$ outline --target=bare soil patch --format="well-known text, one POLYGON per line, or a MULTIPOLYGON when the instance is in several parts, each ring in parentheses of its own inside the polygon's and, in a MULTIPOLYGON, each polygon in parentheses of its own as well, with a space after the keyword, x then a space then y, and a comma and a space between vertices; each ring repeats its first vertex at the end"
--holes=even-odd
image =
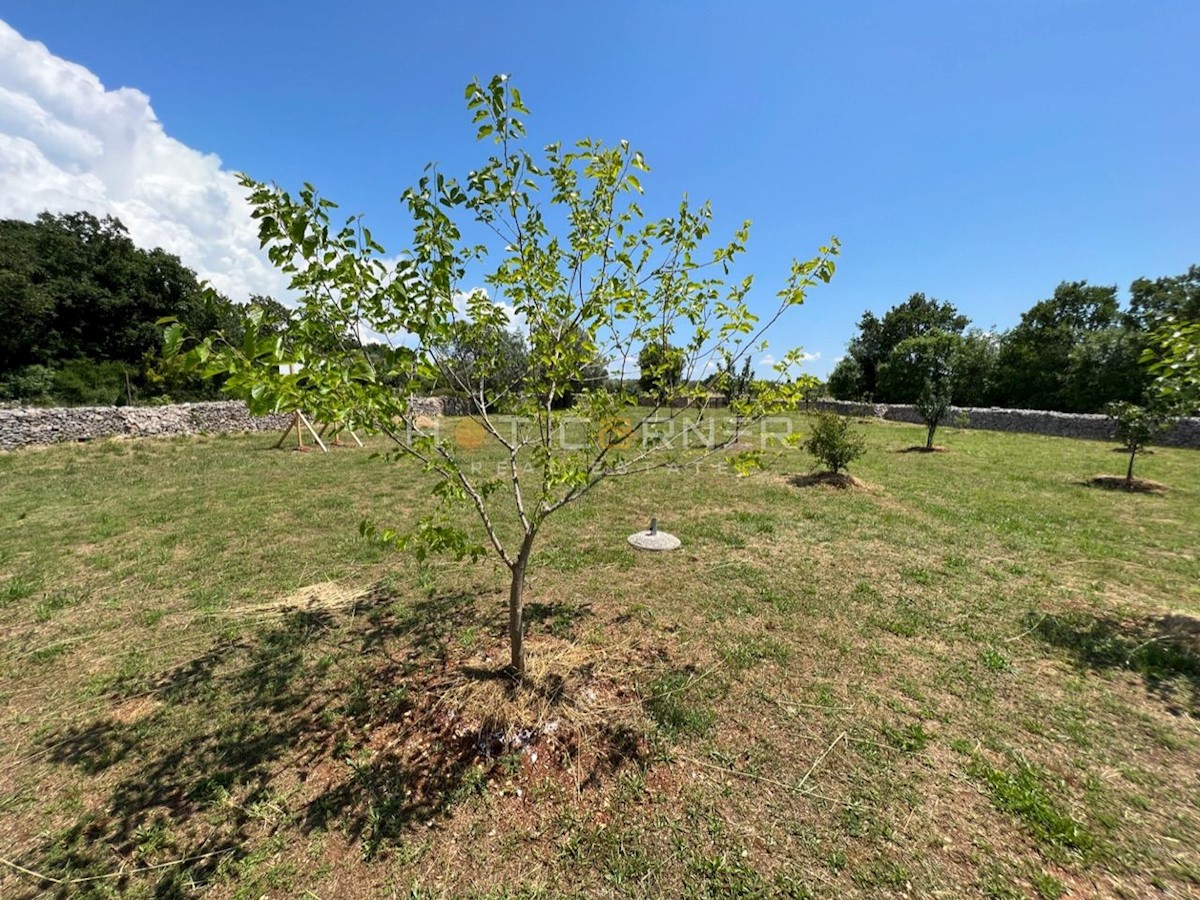
POLYGON ((912 445, 897 452, 904 453, 941 453, 948 452, 948 448, 938 445, 930 447, 923 445, 912 445))
POLYGON ((1168 486, 1159 482, 1140 478, 1127 479, 1123 476, 1109 475, 1094 475, 1086 483, 1091 486, 1098 487, 1109 490, 1120 490, 1135 493, 1141 493, 1162 494, 1168 492, 1168 486))
POLYGON ((826 487, 844 490, 852 489, 863 490, 870 490, 868 484, 847 473, 820 472, 816 473, 792 475, 788 477, 788 483, 796 487, 826 487))

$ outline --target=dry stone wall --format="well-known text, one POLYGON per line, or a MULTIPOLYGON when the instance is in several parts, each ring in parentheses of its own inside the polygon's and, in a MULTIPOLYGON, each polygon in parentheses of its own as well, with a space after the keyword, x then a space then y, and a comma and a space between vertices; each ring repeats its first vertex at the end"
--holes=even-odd
MULTIPOLYGON (((231 432, 280 431, 289 423, 289 415, 253 416, 239 400, 149 407, 0 408, 0 451, 9 451, 28 446, 119 437, 139 437, 231 432)), ((1109 441, 1113 439, 1113 422, 1103 415, 1070 414, 1044 411, 952 407, 945 424, 955 426, 965 421, 964 427, 1109 441)), ((852 415, 919 424, 922 420, 913 405, 873 404, 826 400, 813 402, 812 407, 852 415)), ((413 414, 434 418, 444 415, 464 415, 468 402, 458 397, 414 397, 409 402, 413 414)), ((1155 442, 1163 445, 1200 449, 1200 418, 1184 418, 1155 442)))
POLYGON ((0 409, 0 450, 8 451, 27 446, 120 437, 139 437, 228 432, 283 431, 291 418, 287 415, 252 416, 242 401, 223 401, 144 407, 16 408, 0 409))
POLYGON ((470 401, 465 398, 456 396, 441 396, 439 397, 411 397, 409 401, 409 409, 413 416, 424 416, 432 418, 444 415, 449 416, 459 416, 468 414, 470 410, 470 401))
MULTIPOLYGON (((1114 440, 1114 422, 1106 416, 1097 414, 1073 414, 1050 411, 952 407, 942 425, 956 427, 962 422, 968 428, 1109 441, 1114 440)), ((823 400, 811 404, 815 408, 830 410, 841 414, 881 418, 885 420, 921 424, 922 419, 914 406, 899 404, 876 404, 823 400)), ((1200 418, 1183 418, 1174 427, 1157 438, 1155 444, 1200 449, 1200 418)))
MULTIPOLYGON (((29 446, 122 437, 131 438, 139 437, 262 431, 282 431, 290 423, 290 414, 252 416, 242 401, 221 401, 144 407, 88 407, 54 408, 26 407, 0 408, 0 451, 9 451, 29 446)), ((467 403, 461 397, 414 397, 409 401, 413 414, 432 417, 465 414, 467 403)))

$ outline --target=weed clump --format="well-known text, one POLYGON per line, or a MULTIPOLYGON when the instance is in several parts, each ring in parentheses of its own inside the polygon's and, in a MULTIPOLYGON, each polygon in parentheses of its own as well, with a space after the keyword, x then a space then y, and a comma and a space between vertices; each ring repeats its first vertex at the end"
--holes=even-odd
POLYGON ((651 685, 648 698, 645 703, 648 714, 665 733, 673 737, 702 736, 708 733, 716 719, 716 712, 698 695, 697 678, 685 671, 675 671, 664 674, 651 685))

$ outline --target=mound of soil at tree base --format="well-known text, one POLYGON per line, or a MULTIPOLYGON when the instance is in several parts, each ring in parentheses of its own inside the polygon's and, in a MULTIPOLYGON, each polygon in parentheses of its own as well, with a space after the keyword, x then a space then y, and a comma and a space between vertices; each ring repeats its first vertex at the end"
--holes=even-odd
POLYGON ((1092 486, 1099 487, 1110 490, 1120 490, 1137 493, 1148 493, 1159 494, 1167 492, 1168 487, 1162 483, 1140 478, 1127 479, 1123 476, 1107 475, 1097 475, 1090 478, 1086 483, 1092 486))
POLYGON ((497 820, 529 828, 542 821, 538 796, 565 797, 584 819, 602 822, 614 812, 618 772, 641 771, 657 790, 670 789, 676 776, 670 766, 652 766, 653 720, 631 674, 659 668, 673 655, 669 645, 630 644, 598 657, 589 645, 548 637, 530 638, 527 642, 526 681, 519 687, 504 669, 492 667, 507 656, 507 646, 493 645, 484 653, 384 662, 362 679, 363 693, 355 702, 362 708, 339 719, 329 730, 315 725, 300 752, 302 762, 281 774, 280 784, 313 824, 324 823, 330 815, 345 816, 347 833, 360 837, 367 853, 435 825, 452 829, 455 805, 472 796, 486 793, 497 820))
MULTIPOLYGON (((1124 447, 1114 447, 1110 450, 1115 453, 1121 453, 1127 456, 1129 452, 1128 448, 1124 447)), ((1154 451, 1150 449, 1147 448, 1143 449, 1139 449, 1138 454, 1139 456, 1148 455, 1153 455, 1154 451)))
POLYGON ((923 445, 912 445, 897 452, 904 453, 935 453, 948 452, 948 448, 938 445, 930 447, 923 445))
POLYGON ((847 473, 835 473, 827 471, 809 474, 794 475, 787 478, 790 484, 797 487, 812 487, 817 486, 830 487, 845 490, 850 489, 869 490, 868 484, 847 473))

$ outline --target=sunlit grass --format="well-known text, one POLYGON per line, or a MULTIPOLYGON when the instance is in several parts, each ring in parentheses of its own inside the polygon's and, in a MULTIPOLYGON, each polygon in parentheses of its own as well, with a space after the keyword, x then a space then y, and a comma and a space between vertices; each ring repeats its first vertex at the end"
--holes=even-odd
MULTIPOLYGON (((1164 496, 1104 492, 1085 485, 1091 475, 1121 472, 1121 458, 1103 443, 946 429, 938 435, 946 454, 903 454, 921 428, 870 423, 868 454, 850 468, 865 489, 797 488, 789 478, 813 467, 799 450, 771 450, 765 471, 741 479, 718 460, 606 483, 552 519, 535 552, 528 623, 540 694, 513 699, 485 675, 503 663, 505 574, 494 562, 418 564, 358 539, 361 519, 405 527, 432 508, 429 475, 348 447, 328 454, 272 451, 265 435, 63 446, 0 456, 0 818, 7 860, 60 880, 126 873, 123 877, 59 887, 7 869, 0 877, 4 895, 208 892, 213 896, 421 894, 515 896, 520 894, 876 896, 887 892, 1042 895, 1058 886, 1085 896, 1197 890, 1200 803, 1193 786, 1200 755, 1200 453, 1162 448, 1139 461, 1139 475, 1168 485, 1164 496), (590 776, 576 763, 541 769, 508 752, 482 762, 452 721, 573 720, 579 760, 605 747, 626 749, 590 776), (624 540, 654 516, 684 543, 675 554, 637 554, 624 540)), ((470 457, 482 474, 501 460, 483 448, 470 457)))

